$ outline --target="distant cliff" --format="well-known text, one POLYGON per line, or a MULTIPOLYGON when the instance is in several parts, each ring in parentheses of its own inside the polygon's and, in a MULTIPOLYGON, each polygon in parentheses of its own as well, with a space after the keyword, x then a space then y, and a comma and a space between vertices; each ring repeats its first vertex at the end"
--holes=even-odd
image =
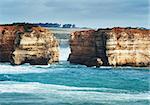
POLYGON ((102 66, 100 65, 107 66, 105 65, 112 66, 150 66, 150 30, 140 29, 125 28, 121 28, 117 27, 118 28, 106 29, 98 29, 97 31, 93 30, 83 31, 79 31, 72 33, 70 40, 71 53, 69 56, 68 60, 72 63, 79 64, 83 64, 89 66, 102 66))
POLYGON ((56 62, 58 62, 59 57, 58 46, 58 42, 51 32, 49 30, 39 27, 35 26, 31 24, 21 24, 17 25, 17 24, 15 25, 1 25, 0 28, 0 62, 10 62, 11 64, 18 65, 25 63, 35 64, 39 64, 41 65, 56 62))

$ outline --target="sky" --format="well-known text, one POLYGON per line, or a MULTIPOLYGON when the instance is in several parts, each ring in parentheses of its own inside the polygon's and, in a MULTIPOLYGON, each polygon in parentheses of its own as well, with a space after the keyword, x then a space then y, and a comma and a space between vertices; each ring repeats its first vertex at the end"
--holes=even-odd
POLYGON ((1 0, 0 3, 0 24, 7 24, 15 22, 30 22, 34 23, 43 22, 62 23, 60 24, 68 23, 75 24, 80 27, 91 27, 95 28, 112 27, 118 27, 116 26, 125 27, 141 27, 150 28, 148 25, 150 21, 149 22, 150 15, 149 11, 150 9, 149 4, 150 6, 150 0, 1 0))

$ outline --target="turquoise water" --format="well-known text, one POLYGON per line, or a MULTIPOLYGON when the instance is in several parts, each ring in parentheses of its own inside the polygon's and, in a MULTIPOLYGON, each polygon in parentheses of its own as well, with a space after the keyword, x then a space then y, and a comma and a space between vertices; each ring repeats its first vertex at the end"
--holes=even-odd
POLYGON ((149 105, 150 100, 149 79, 150 76, 148 68, 130 68, 132 67, 120 68, 105 67, 97 68, 88 68, 82 65, 72 65, 65 61, 63 61, 58 64, 56 64, 45 66, 31 66, 26 64, 21 66, 12 66, 6 63, 4 64, 0 63, 0 105, 149 105))
POLYGON ((149 105, 150 101, 150 82, 149 84, 150 75, 149 68, 143 68, 119 67, 115 68, 109 67, 103 67, 97 68, 93 67, 89 68, 85 66, 81 65, 76 65, 70 64, 66 62, 68 55, 70 51, 68 45, 64 45, 60 49, 60 57, 61 63, 44 66, 33 66, 26 64, 19 66, 12 66, 7 63, 0 63, 0 105, 149 105))

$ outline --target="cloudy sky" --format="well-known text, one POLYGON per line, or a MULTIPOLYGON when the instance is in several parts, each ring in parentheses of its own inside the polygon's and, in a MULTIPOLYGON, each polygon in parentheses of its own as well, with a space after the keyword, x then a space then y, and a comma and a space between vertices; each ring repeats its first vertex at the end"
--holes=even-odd
POLYGON ((143 27, 149 28, 148 24, 149 12, 150 7, 149 6, 149 0, 1 0, 0 3, 0 22, 1 24, 5 23, 20 22, 49 22, 68 23, 73 23, 77 25, 78 26, 83 26, 96 28, 99 27, 107 27, 122 26, 143 27))

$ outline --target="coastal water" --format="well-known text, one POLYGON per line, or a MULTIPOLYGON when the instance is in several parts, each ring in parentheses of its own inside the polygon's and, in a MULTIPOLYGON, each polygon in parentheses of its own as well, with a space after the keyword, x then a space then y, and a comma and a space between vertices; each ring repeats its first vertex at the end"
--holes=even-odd
POLYGON ((67 57, 65 52, 70 52, 65 47, 61 48, 61 63, 44 66, 33 66, 26 64, 19 66, 12 66, 8 63, 0 63, 0 105, 149 105, 150 103, 150 75, 149 68, 143 68, 121 67, 114 68, 112 67, 102 67, 98 68, 92 67, 90 68, 82 65, 78 65, 70 64, 66 61, 67 57))

